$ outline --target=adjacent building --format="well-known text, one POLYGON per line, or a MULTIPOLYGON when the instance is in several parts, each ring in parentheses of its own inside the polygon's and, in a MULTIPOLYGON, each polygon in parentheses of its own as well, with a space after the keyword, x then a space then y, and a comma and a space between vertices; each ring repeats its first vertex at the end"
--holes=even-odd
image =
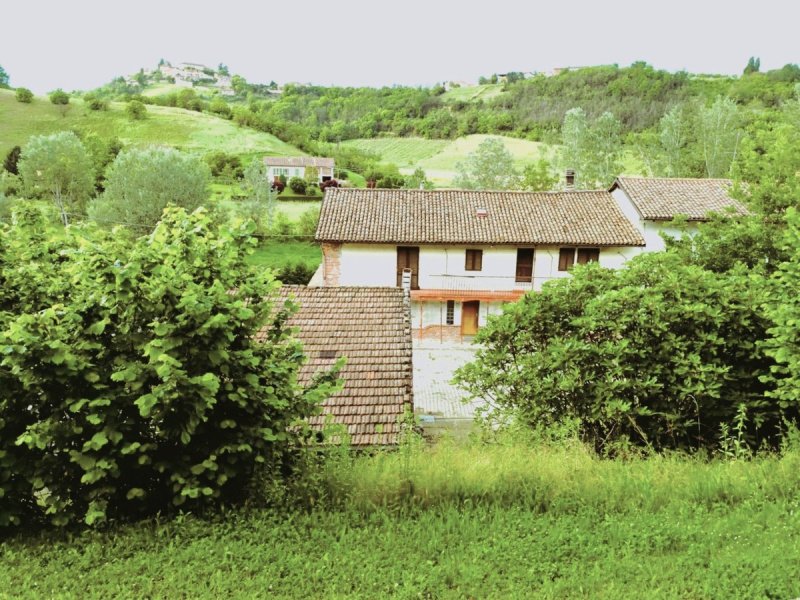
POLYGON ((413 411, 412 362, 412 345, 408 297, 400 287, 324 287, 284 286, 280 292, 283 299, 292 298, 300 307, 287 324, 297 328, 297 337, 303 343, 307 361, 299 373, 300 383, 308 383, 319 371, 327 371, 342 357, 346 361, 340 375, 344 382, 343 389, 326 400, 322 407, 322 414, 311 419, 311 426, 322 428, 328 419, 346 427, 352 446, 394 445, 398 443, 402 418, 406 411, 413 411))
POLYGON ((632 177, 618 177, 609 191, 625 215, 637 228, 644 238, 646 251, 658 251, 666 248, 662 233, 674 237, 680 237, 684 231, 694 232, 699 222, 707 221, 712 213, 745 215, 749 212, 742 203, 730 197, 732 182, 728 179, 639 178, 632 177), (679 216, 686 220, 685 230, 676 228, 670 223, 679 216))
POLYGON ((335 163, 333 158, 298 156, 300 157, 270 157, 264 157, 264 162, 268 170, 267 178, 271 181, 278 181, 282 175, 288 179, 295 177, 305 178, 307 168, 312 167, 317 170, 319 184, 334 178, 334 173, 335 163))

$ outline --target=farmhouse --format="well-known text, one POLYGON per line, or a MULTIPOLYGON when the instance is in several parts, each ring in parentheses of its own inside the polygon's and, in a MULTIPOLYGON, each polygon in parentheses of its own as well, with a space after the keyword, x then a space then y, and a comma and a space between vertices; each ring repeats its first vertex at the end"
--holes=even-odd
POLYGON ((311 157, 302 156, 300 157, 265 157, 264 162, 268 170, 267 176, 270 181, 277 181, 282 174, 285 178, 297 177, 304 178, 307 168, 316 168, 318 173, 318 182, 323 182, 332 179, 334 175, 334 168, 335 164, 333 158, 311 157))
POLYGON ((300 370, 300 382, 307 383, 317 372, 329 370, 342 356, 347 360, 339 376, 344 380, 344 388, 323 403, 323 414, 313 418, 311 424, 320 429, 328 419, 347 428, 351 444, 356 446, 393 445, 399 442, 400 420, 406 411, 413 411, 412 367, 412 346, 407 292, 399 288, 355 287, 317 288, 301 286, 284 286, 281 291, 283 299, 293 298, 299 305, 299 310, 288 321, 289 326, 298 328, 297 336, 303 344, 309 361, 300 370))
POLYGON ((631 177, 618 177, 611 187, 610 192, 628 219, 634 224, 644 237, 646 251, 658 251, 666 248, 661 233, 674 237, 680 237, 683 233, 669 223, 679 215, 685 217, 687 230, 691 233, 695 230, 698 222, 707 221, 711 213, 734 214, 743 215, 748 213, 746 206, 729 196, 732 180, 724 179, 635 178, 631 177))
POLYGON ((321 286, 400 286, 404 270, 411 273, 411 318, 415 337, 458 341, 476 333, 490 314, 500 312, 504 303, 517 300, 528 291, 540 289, 546 280, 567 276, 572 264, 596 261, 606 267, 617 268, 646 245, 643 236, 624 214, 608 191, 518 192, 486 192, 443 190, 328 189, 324 198, 316 238, 322 244, 321 286))

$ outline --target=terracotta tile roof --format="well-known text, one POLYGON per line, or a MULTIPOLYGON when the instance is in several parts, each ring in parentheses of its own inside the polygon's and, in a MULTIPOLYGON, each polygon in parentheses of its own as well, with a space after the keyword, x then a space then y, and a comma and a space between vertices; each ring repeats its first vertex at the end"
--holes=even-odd
POLYGON ((529 192, 504 192, 445 190, 401 190, 328 188, 323 201, 316 237, 317 241, 432 244, 440 243, 493 244, 564 244, 594 246, 643 246, 644 241, 641 235, 623 214, 610 193, 603 191, 529 192))
POLYGON ((671 220, 677 215, 687 215, 689 220, 700 221, 708 219, 708 214, 712 212, 725 213, 731 208, 738 214, 747 214, 748 210, 743 204, 728 195, 732 182, 728 179, 700 179, 619 177, 612 186, 610 191, 620 188, 624 191, 645 219, 654 220, 671 220))
POLYGON ((264 158, 264 162, 267 166, 280 167, 321 167, 330 168, 334 167, 334 158, 312 157, 305 156, 291 157, 274 157, 270 156, 264 158))
POLYGON ((300 306, 298 312, 289 319, 289 325, 298 328, 297 336, 303 343, 308 360, 300 372, 300 383, 307 383, 317 371, 329 369, 341 356, 348 360, 341 372, 345 387, 323 403, 323 415, 312 418, 311 425, 322 426, 327 415, 332 415, 334 422, 346 425, 353 445, 392 445, 398 443, 399 421, 406 409, 413 411, 412 347, 409 309, 401 288, 355 287, 326 287, 284 286, 281 291, 282 298, 294 297, 300 306))

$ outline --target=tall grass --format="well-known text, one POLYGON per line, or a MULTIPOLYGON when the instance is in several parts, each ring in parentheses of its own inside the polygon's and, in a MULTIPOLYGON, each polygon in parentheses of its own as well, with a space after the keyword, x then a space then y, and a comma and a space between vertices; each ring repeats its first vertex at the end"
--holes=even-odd
POLYGON ((106 598, 111 597, 278 598, 667 598, 798 597, 800 553, 799 452, 795 447, 777 455, 708 460, 677 454, 625 460, 600 459, 576 441, 458 445, 446 442, 429 448, 412 438, 397 451, 353 456, 347 447, 331 448, 329 460, 304 483, 316 499, 308 511, 232 510, 204 520, 190 515, 84 532, 43 532, 0 542, 0 597, 106 598))
POLYGON ((461 445, 445 442, 432 447, 416 443, 408 444, 398 451, 331 461, 326 468, 327 496, 340 505, 363 513, 381 509, 422 509, 470 506, 518 507, 540 513, 570 514, 587 509, 603 512, 658 511, 669 506, 688 505, 712 508, 719 505, 736 505, 752 502, 770 502, 790 499, 800 494, 800 451, 790 449, 779 455, 758 455, 746 460, 712 459, 677 453, 622 460, 602 459, 579 443, 538 444, 533 446, 518 443, 461 445))

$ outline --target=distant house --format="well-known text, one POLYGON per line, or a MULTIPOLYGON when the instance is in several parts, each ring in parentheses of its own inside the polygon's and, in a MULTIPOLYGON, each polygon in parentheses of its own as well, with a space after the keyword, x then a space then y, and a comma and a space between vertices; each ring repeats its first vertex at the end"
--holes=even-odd
POLYGON ((678 238, 683 233, 668 224, 679 215, 686 218, 689 232, 695 230, 697 222, 708 221, 710 213, 721 213, 748 214, 747 208, 741 203, 729 196, 732 180, 724 179, 637 178, 631 177, 619 177, 610 188, 610 192, 627 218, 634 224, 644 237, 647 251, 656 251, 665 249, 665 243, 660 234, 664 233, 678 238))
MULTIPOLYGON (((308 361, 300 370, 300 383, 309 382, 316 372, 329 369, 340 357, 347 360, 340 374, 345 383, 343 389, 324 402, 322 415, 312 418, 311 425, 320 429, 327 419, 347 427, 351 444, 355 446, 393 445, 399 443, 400 421, 406 411, 413 412, 412 347, 408 300, 403 289, 391 287, 324 287, 284 286, 281 291, 282 298, 294 298, 300 306, 299 311, 289 319, 288 325, 298 328, 297 336, 303 344, 308 361)), ((258 335, 267 335, 265 330, 258 335)))
POLYGON ((264 162, 268 169, 268 179, 275 182, 282 175, 287 178, 296 177, 304 178, 307 167, 315 167, 318 171, 318 179, 319 183, 333 179, 335 163, 333 158, 311 157, 302 156, 300 157, 265 157, 264 162))
POLYGON ((400 286, 404 271, 411 273, 411 318, 415 336, 457 340, 475 334, 490 314, 499 313, 504 303, 514 301, 551 279, 567 276, 572 264, 593 261, 615 269, 644 248, 645 239, 607 191, 521 192, 489 192, 442 190, 326 189, 316 236, 323 249, 322 273, 314 278, 325 286, 400 286))

